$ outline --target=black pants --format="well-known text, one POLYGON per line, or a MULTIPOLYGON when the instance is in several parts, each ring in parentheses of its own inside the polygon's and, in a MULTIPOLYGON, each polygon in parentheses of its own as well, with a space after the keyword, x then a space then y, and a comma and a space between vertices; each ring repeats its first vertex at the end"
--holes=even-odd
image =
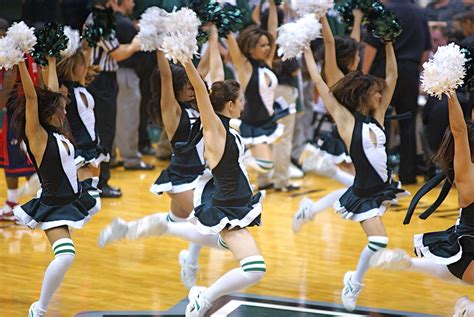
POLYGON ((143 148, 147 146, 151 146, 151 141, 148 134, 148 125, 149 121, 148 108, 148 104, 151 98, 151 86, 149 77, 145 78, 140 77, 140 89, 141 93, 140 112, 139 137, 139 149, 143 148))
POLYGON ((412 118, 399 121, 400 129, 400 165, 399 178, 402 183, 408 183, 416 181, 416 120, 417 104, 419 81, 419 67, 417 63, 400 61, 398 63, 398 78, 394 94, 392 99, 391 104, 395 109, 398 114, 409 112, 412 113, 412 118))
MULTIPOLYGON (((115 72, 101 72, 95 79, 88 88, 88 89, 93 96, 95 101, 95 106, 94 111, 96 119, 96 130, 99 136, 101 143, 110 154, 112 153, 113 145, 115 134, 116 126, 117 104, 118 86, 115 72)), ((107 184, 110 178, 110 163, 106 162, 102 162, 99 180, 99 188, 107 184)))

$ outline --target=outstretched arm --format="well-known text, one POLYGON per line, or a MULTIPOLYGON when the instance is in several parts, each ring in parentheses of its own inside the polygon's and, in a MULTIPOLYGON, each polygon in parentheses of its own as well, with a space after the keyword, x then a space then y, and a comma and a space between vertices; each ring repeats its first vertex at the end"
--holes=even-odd
POLYGON ((345 76, 344 75, 337 65, 335 42, 331 29, 326 16, 322 16, 320 20, 322 24, 322 31, 325 57, 324 62, 324 73, 326 77, 327 84, 330 88, 332 86, 345 76))
POLYGON ((55 92, 59 92, 59 84, 56 67, 56 58, 54 57, 49 57, 47 58, 48 62, 48 78, 47 87, 51 90, 55 92))
POLYGON ((210 72, 212 82, 220 81, 224 81, 224 68, 222 59, 220 54, 218 40, 218 31, 215 25, 212 25, 210 30, 209 45, 209 49, 208 47, 209 52, 210 72))
POLYGON ((354 22, 352 30, 350 36, 358 42, 360 42, 361 31, 361 27, 363 16, 364 16, 362 11, 358 9, 357 9, 352 10, 352 11, 354 18, 354 22))
POLYGON ((448 100, 449 120, 450 128, 454 138, 454 163, 455 181, 460 198, 469 203, 474 201, 474 165, 471 160, 471 155, 468 131, 461 106, 457 98, 456 93, 453 93, 448 100))
POLYGON ((309 73, 324 103, 326 108, 336 123, 338 130, 346 145, 349 149, 352 132, 355 122, 353 115, 343 106, 342 106, 330 92, 328 87, 322 78, 317 68, 312 52, 310 48, 306 48, 304 51, 304 55, 308 70, 309 73))
POLYGON ((159 69, 161 80, 161 98, 160 102, 161 106, 161 114, 163 122, 164 127, 168 137, 171 139, 174 135, 178 126, 181 114, 181 109, 179 104, 174 93, 172 72, 171 71, 169 63, 162 51, 157 50, 157 62, 159 69))
MULTIPOLYGON (((276 41, 277 36, 278 20, 277 5, 276 5, 274 0, 269 0, 270 5, 269 10, 269 14, 267 28, 268 31, 273 37, 276 41)), ((276 44, 274 43, 272 47, 270 55, 266 62, 271 67, 275 56, 276 48, 276 44)))
POLYGON ((388 42, 385 44, 386 62, 386 79, 385 77, 386 87, 382 93, 381 106, 381 111, 384 112, 380 114, 383 118, 388 107, 392 99, 393 95, 395 89, 398 76, 398 72, 396 59, 393 47, 392 42, 388 42))
POLYGON ((18 67, 26 103, 25 108, 25 119, 26 123, 25 128, 25 134, 28 139, 30 147, 37 160, 37 163, 40 164, 47 142, 47 133, 41 125, 39 119, 38 103, 37 94, 33 83, 24 61, 19 63, 18 67))

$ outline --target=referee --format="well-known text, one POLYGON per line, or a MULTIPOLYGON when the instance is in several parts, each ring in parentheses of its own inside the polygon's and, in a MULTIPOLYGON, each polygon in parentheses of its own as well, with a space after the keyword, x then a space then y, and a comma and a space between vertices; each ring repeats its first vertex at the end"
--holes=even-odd
MULTIPOLYGON (((96 119, 96 128, 102 144, 110 154, 112 152, 116 128, 117 101, 118 89, 116 74, 118 68, 118 62, 126 59, 140 50, 140 41, 135 37, 130 44, 119 44, 119 43, 114 33, 107 39, 102 39, 92 51, 91 58, 91 64, 99 67, 99 73, 88 88, 95 101, 95 106, 94 110, 96 119)), ((110 173, 110 162, 102 162, 99 181, 99 188, 102 190, 101 197, 112 198, 117 198, 123 196, 120 188, 113 187, 109 185, 110 173)), ((103 8, 110 7, 115 0, 94 0, 95 8, 103 8)), ((92 23, 92 14, 90 14, 86 21, 86 25, 92 23)))

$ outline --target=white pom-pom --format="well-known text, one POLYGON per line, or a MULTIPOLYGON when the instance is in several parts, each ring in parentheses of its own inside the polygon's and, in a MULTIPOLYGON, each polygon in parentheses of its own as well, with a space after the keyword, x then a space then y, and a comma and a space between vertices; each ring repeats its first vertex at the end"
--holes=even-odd
POLYGON ((313 40, 321 36, 321 24, 317 20, 313 14, 309 14, 295 22, 285 24, 279 28, 278 37, 276 42, 279 46, 277 55, 282 56, 282 60, 285 60, 300 57, 304 48, 308 47, 313 40))
POLYGON ((137 36, 140 40, 142 44, 140 48, 144 51, 153 51, 160 48, 162 44, 164 34, 166 30, 168 21, 169 13, 162 9, 157 7, 150 7, 142 14, 139 22, 140 26, 140 30, 137 36))
POLYGON ((66 49, 60 52, 61 56, 65 57, 69 57, 73 55, 80 49, 81 43, 79 31, 75 30, 68 26, 64 26, 64 33, 68 39, 68 43, 66 49))
POLYGON ((465 56, 461 51, 460 46, 451 43, 446 46, 439 47, 437 51, 431 59, 423 64, 424 70, 421 77, 422 90, 432 96, 442 99, 442 95, 453 93, 459 86, 463 84, 463 79, 466 74, 465 64, 467 60, 465 56))
POLYGON ((165 54, 167 58, 173 60, 174 62, 178 61, 182 63, 192 58, 192 56, 198 53, 198 47, 196 38, 198 34, 198 29, 201 23, 195 12, 187 8, 183 8, 178 11, 171 13, 169 18, 167 21, 166 33, 163 39, 162 50, 165 54))
POLYGON ((22 21, 20 22, 12 24, 7 31, 6 36, 11 39, 17 48, 22 52, 30 52, 33 48, 37 41, 36 37, 34 34, 34 28, 30 28, 22 21))
POLYGON ((0 68, 3 68, 7 70, 12 68, 16 65, 23 60, 23 54, 17 46, 16 42, 7 36, 0 39, 0 68))
POLYGON ((326 15, 327 11, 334 7, 334 0, 297 0, 294 7, 296 10, 299 16, 304 16, 307 14, 316 14, 317 18, 319 18, 326 15))

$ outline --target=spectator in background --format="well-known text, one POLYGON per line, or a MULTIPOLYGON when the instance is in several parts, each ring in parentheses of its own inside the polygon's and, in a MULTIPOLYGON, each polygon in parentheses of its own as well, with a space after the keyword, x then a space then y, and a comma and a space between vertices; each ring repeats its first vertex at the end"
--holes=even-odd
MULTIPOLYGON (((91 57, 91 65, 98 66, 100 72, 95 78, 88 89, 93 96, 95 101, 95 106, 94 110, 96 118, 97 131, 103 145, 109 153, 112 153, 116 129, 117 100, 118 88, 116 73, 118 69, 118 62, 126 59, 140 50, 140 41, 135 38, 128 44, 120 44, 114 33, 109 38, 101 40, 93 50, 91 57)), ((110 173, 110 163, 103 162, 101 166, 99 181, 99 188, 102 190, 101 197, 117 198, 122 195, 121 190, 109 185, 110 173)), ((113 0, 94 0, 94 4, 99 8, 111 7, 113 0)), ((92 14, 86 19, 86 24, 92 22, 92 14)))
MULTIPOLYGON (((416 122, 417 104, 420 70, 420 65, 428 59, 431 49, 431 39, 427 21, 422 9, 409 0, 389 0, 386 7, 396 15, 403 31, 394 42, 394 48, 398 66, 398 78, 396 88, 391 103, 398 114, 410 112, 413 116, 409 119, 399 121, 400 129, 400 164, 399 179, 404 184, 416 184, 416 122)), ((368 34, 365 39, 366 46, 363 67, 363 72, 372 74, 378 77, 385 78, 385 60, 384 43, 379 39, 368 34)))
POLYGON ((29 25, 36 27, 39 27, 44 24, 50 22, 57 22, 59 19, 59 0, 23 0, 22 13, 22 20, 29 25))
POLYGON ((62 0, 61 7, 63 20, 64 24, 72 27, 73 29, 80 30, 86 19, 89 13, 87 6, 87 1, 83 0, 62 0))
MULTIPOLYGON (((123 161, 125 170, 150 170, 155 169, 153 165, 147 164, 143 161, 138 151, 138 144, 139 140, 138 136, 140 119, 140 104, 141 100, 140 85, 140 80, 135 69, 142 61, 143 53, 137 52, 127 59, 123 61, 119 62, 119 68, 117 71, 117 81, 119 89, 117 100, 117 125, 119 128, 116 132, 115 143, 119 150, 123 161)), ((120 44, 129 44, 138 32, 132 21, 128 16, 133 13, 134 0, 117 0, 114 7, 117 26, 116 31, 117 38, 120 44)))
POLYGON ((450 26, 452 19, 455 15, 464 11, 465 7, 462 1, 458 0, 434 0, 426 6, 425 11, 426 16, 429 21, 443 21, 447 22, 450 26))

